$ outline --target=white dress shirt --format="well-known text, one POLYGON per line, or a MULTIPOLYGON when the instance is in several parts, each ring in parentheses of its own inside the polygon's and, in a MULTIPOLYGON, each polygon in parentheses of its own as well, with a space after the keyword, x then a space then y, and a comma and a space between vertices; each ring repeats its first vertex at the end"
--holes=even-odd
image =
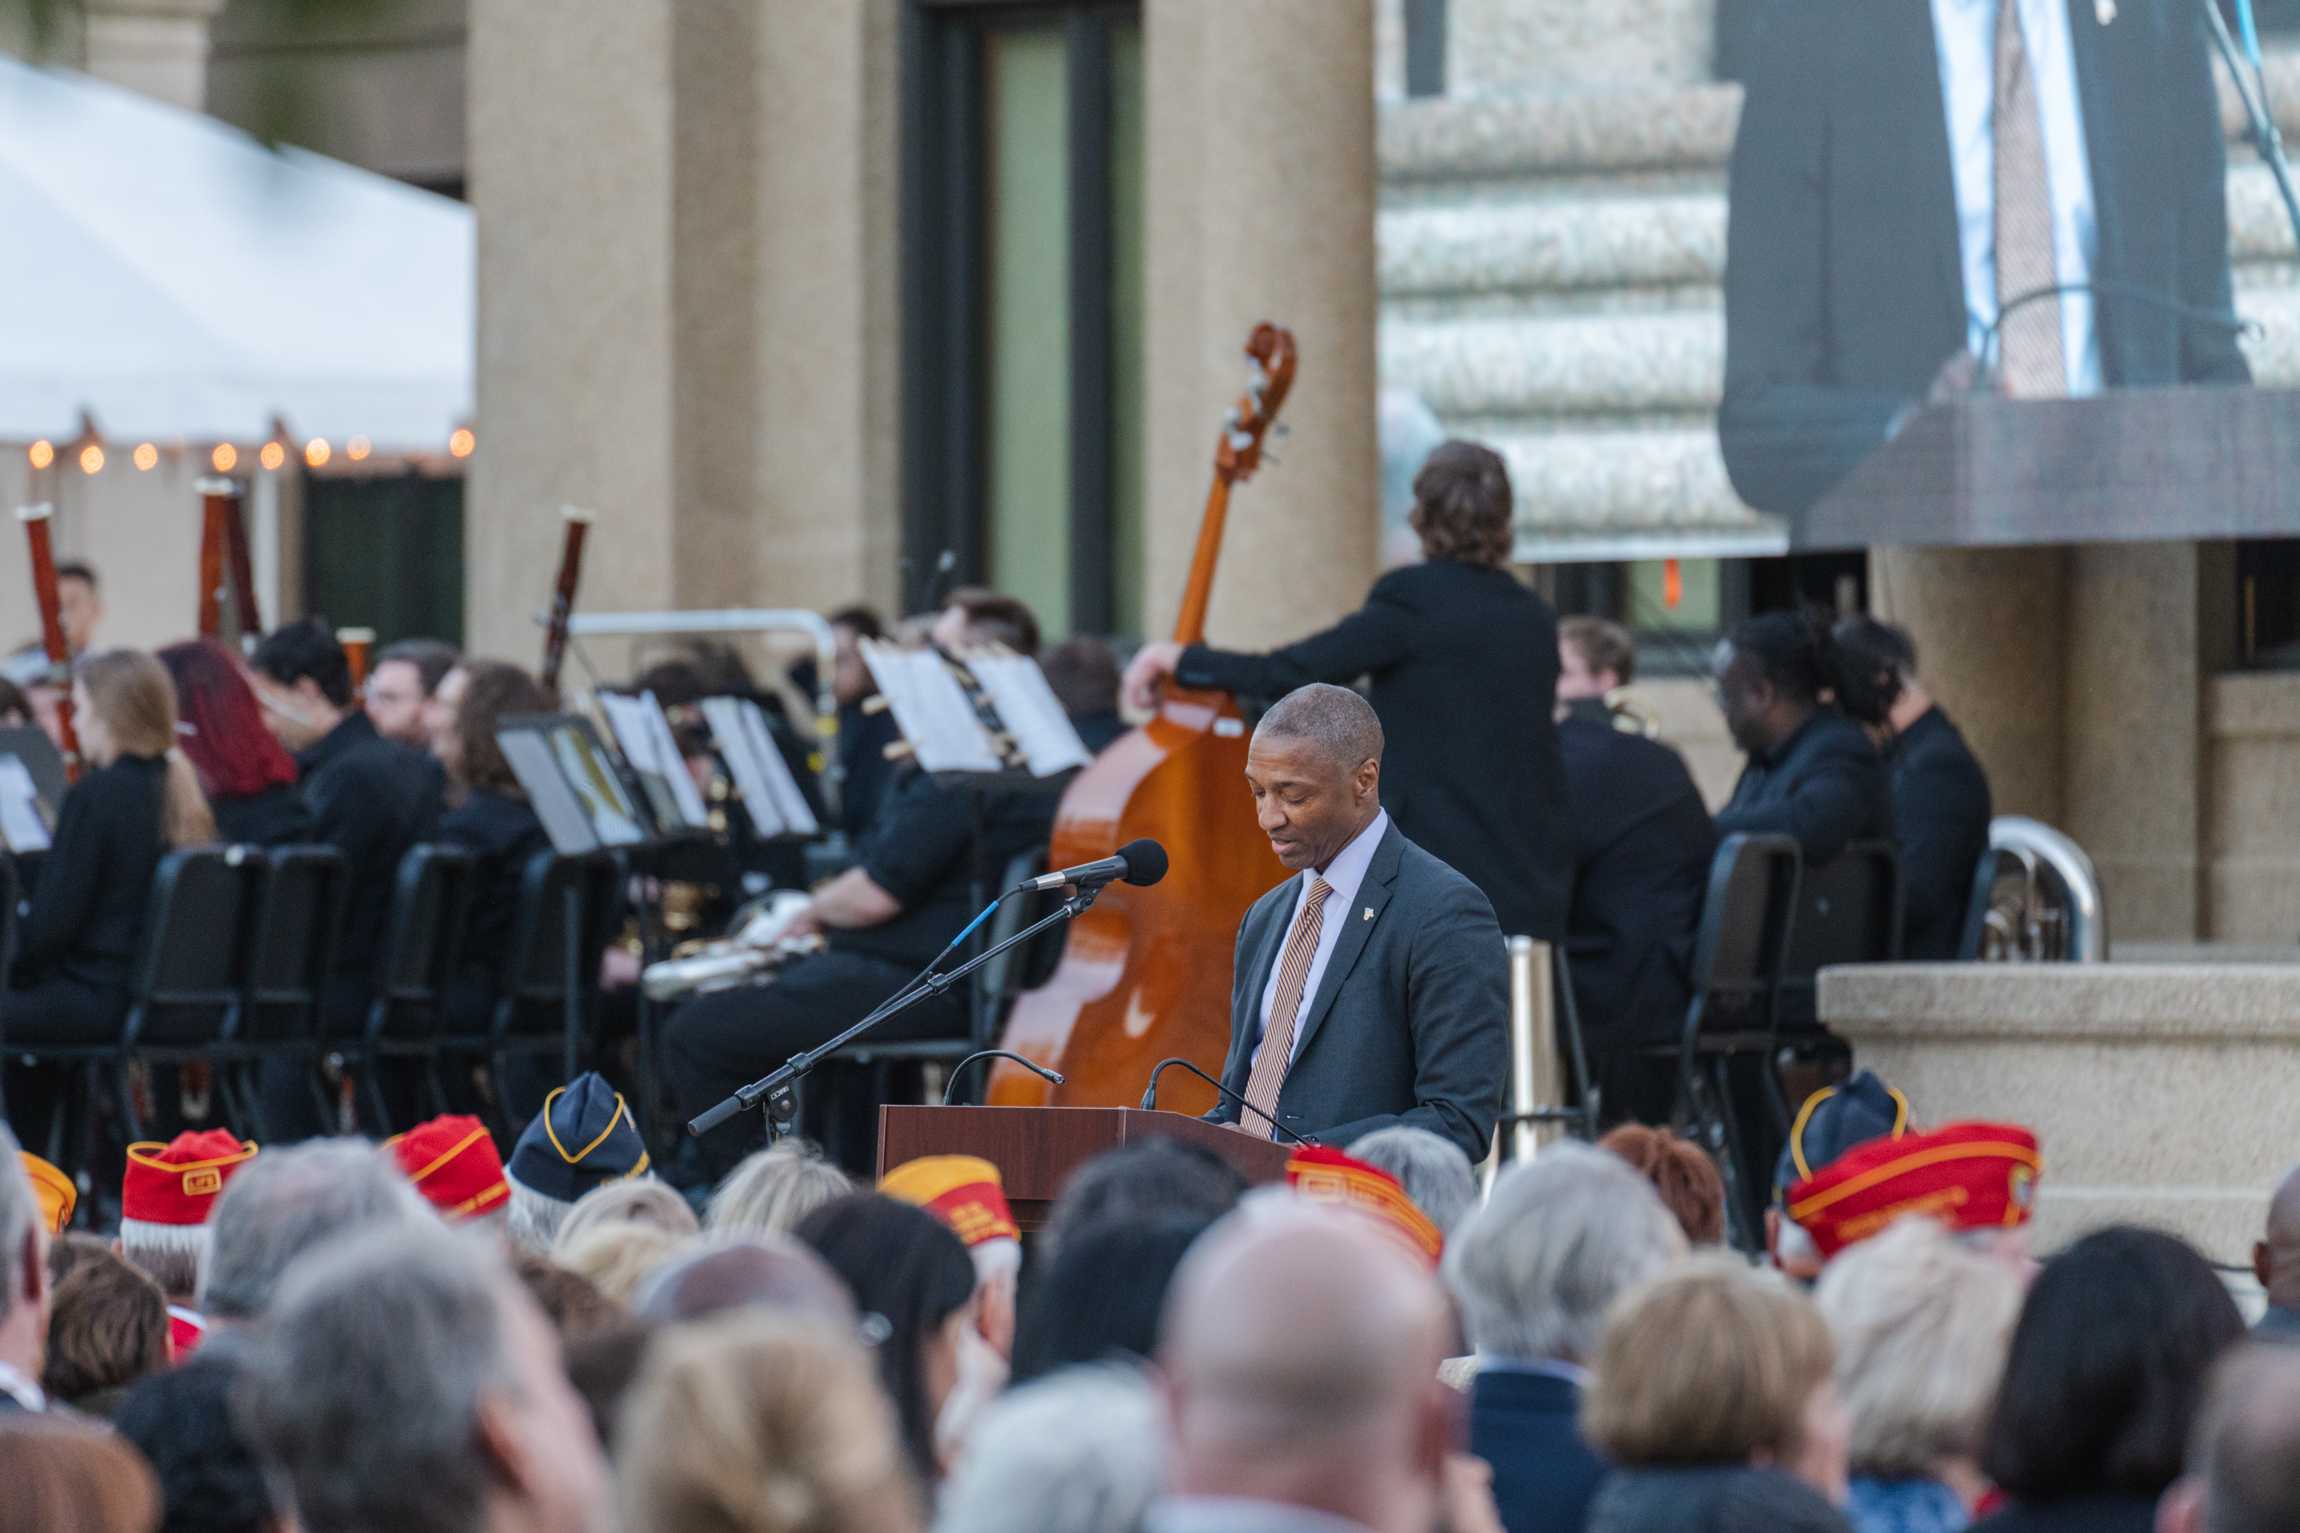
POLYGON ((47 1399, 39 1383, 7 1364, 0 1362, 0 1393, 8 1396, 26 1412, 41 1413, 47 1409, 47 1399))
MULTIPOLYGON (((1293 1057, 1297 1058, 1302 1044, 1302 1028, 1345 924, 1362 918, 1355 901, 1375 852, 1390 825, 1386 812, 1378 809, 1376 818, 1338 852, 1323 870, 1305 870, 1297 880, 1297 893, 1284 933, 1290 933, 1305 904, 1314 871, 1331 889, 1322 908, 1319 940, 1303 985, 1292 1041, 1293 1057)), ((1260 999, 1258 1036, 1266 1034, 1283 962, 1273 962, 1260 999)), ((1282 959, 1285 935, 1281 933, 1279 951, 1282 959)))
MULTIPOLYGON (((1994 194, 1994 104, 1995 34, 2000 3, 2017 3, 2040 108, 2054 226, 2055 267, 2061 284, 2091 281, 2098 229, 2081 95, 2075 69, 2068 0, 1931 0, 1952 166, 1970 349, 1977 355, 1998 313, 1994 194)), ((2069 394, 2080 397, 2099 392, 2103 382, 2094 300, 2089 294, 2068 294, 2061 302, 2069 394)))
POLYGON ((1366 1525, 1312 1509, 1281 1503, 1230 1497, 1167 1496, 1152 1504, 1143 1521, 1147 1533, 1369 1533, 1366 1525))

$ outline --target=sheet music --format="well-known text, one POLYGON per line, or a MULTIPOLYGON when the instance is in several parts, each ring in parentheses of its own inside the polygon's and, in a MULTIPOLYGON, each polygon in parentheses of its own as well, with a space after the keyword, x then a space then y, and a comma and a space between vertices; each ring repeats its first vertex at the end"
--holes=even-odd
POLYGON ((996 774, 1004 769, 1000 754, 967 696, 941 657, 930 650, 906 650, 890 644, 864 641, 863 656, 905 739, 911 744, 918 764, 925 770, 996 774))
POLYGON ((812 836, 820 832, 817 820, 773 737, 763 711, 755 701, 730 697, 705 698, 701 704, 704 717, 743 799, 744 808, 758 834, 766 839, 788 836, 812 836))
POLYGON ((14 853, 44 852, 51 848, 51 836, 32 775, 22 760, 13 755, 0 756, 0 842, 14 853))
POLYGON ((599 741, 579 720, 566 720, 550 731, 551 744, 569 788, 580 802, 600 842, 609 846, 635 845, 647 841, 644 827, 640 824, 636 807, 630 802, 599 741))
POLYGON ((587 813, 560 771, 554 751, 544 735, 530 730, 505 730, 498 733, 498 744, 544 828, 554 850, 565 855, 577 855, 597 850, 601 844, 587 813))
POLYGON ((602 693, 597 697, 612 735, 647 794, 658 825, 669 828, 681 825, 699 830, 709 827, 708 812, 689 772, 658 698, 650 691, 637 695, 602 693))
POLYGON ((1042 778, 1085 765, 1093 758, 1050 688, 1036 660, 1009 651, 984 649, 970 653, 963 658, 1026 759, 1032 775, 1042 778))

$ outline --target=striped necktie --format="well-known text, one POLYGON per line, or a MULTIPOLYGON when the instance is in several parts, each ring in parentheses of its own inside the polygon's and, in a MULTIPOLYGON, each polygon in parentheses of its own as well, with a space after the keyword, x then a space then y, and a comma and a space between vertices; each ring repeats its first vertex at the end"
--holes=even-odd
MULTIPOLYGON (((2018 0, 1998 0, 1993 113, 1995 249, 1999 313, 2005 304, 2058 283, 2055 257, 2053 211, 2039 99, 2020 20, 2018 0)), ((2008 392, 2017 397, 2056 397, 2068 394, 2061 297, 2032 301, 2002 320, 1998 335, 2000 372, 2008 392)))
POLYGON ((1245 1093, 1247 1106, 1268 1117, 1247 1114, 1240 1126, 1261 1138, 1275 1138, 1274 1123, 1279 1095, 1291 1062, 1296 1028, 1306 983, 1319 943, 1322 927, 1322 907, 1332 888, 1313 872, 1307 896, 1289 934, 1280 962, 1278 978, 1262 1043, 1254 1058, 1245 1093))

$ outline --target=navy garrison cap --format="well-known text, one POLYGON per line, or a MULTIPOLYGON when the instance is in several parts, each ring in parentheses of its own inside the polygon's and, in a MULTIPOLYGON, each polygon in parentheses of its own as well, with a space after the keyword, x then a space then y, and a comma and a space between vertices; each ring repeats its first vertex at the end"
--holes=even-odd
POLYGON ((643 1139, 622 1096, 595 1072, 588 1072, 547 1096, 542 1111, 525 1127, 505 1168, 510 1181, 528 1191, 571 1204, 598 1186, 645 1175, 651 1164, 643 1139))

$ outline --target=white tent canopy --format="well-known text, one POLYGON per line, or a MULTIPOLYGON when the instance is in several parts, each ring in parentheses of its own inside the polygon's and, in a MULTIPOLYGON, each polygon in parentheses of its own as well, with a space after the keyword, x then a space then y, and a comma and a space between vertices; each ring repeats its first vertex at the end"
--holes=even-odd
POLYGON ((303 151, 271 149, 223 123, 86 78, 0 58, 0 441, 74 440, 86 415, 111 445, 263 441, 281 421, 294 440, 367 438, 379 453, 441 451, 472 409, 474 236, 471 210, 454 201, 303 151))

